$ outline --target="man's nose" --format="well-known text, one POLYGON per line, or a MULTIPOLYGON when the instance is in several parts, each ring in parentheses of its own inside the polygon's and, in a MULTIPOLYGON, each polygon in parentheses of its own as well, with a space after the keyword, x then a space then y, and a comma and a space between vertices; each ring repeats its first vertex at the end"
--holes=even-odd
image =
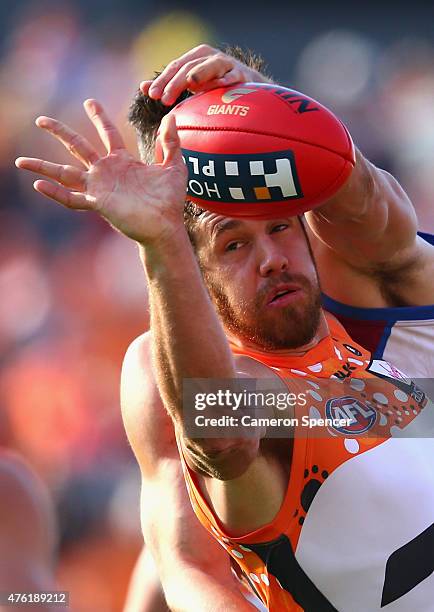
POLYGON ((276 273, 278 274, 288 269, 288 259, 284 251, 282 251, 282 247, 275 244, 271 237, 266 236, 257 247, 258 251, 258 262, 260 275, 264 277, 271 276, 276 273))

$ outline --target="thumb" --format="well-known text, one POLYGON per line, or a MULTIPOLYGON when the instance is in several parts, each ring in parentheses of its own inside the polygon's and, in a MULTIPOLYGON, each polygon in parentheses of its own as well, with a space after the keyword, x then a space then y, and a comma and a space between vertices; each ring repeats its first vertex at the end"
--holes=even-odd
POLYGON ((162 118, 160 129, 160 141, 163 153, 163 165, 171 165, 183 162, 180 145, 180 141, 176 126, 175 116, 169 114, 162 118))

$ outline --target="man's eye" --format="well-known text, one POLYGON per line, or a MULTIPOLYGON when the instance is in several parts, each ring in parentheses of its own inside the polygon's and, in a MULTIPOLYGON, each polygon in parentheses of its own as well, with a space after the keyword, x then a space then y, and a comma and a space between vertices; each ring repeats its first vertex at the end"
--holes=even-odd
POLYGON ((239 241, 235 241, 230 243, 226 246, 225 251, 233 251, 238 249, 243 243, 239 241))
POLYGON ((281 224, 274 226, 271 231, 271 233, 283 231, 288 228, 288 225, 286 224, 281 224))

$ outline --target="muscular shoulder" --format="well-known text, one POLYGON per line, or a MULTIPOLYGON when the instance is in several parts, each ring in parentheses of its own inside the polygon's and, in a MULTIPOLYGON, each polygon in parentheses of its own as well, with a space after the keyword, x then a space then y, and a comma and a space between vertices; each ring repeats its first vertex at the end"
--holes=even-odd
POLYGON ((122 367, 121 382, 121 403, 122 415, 127 435, 142 471, 149 473, 153 471, 157 460, 163 457, 173 457, 177 451, 172 423, 163 405, 156 382, 152 363, 151 350, 151 332, 146 332, 134 340, 127 350, 122 367))
POLYGON ((152 420, 150 416, 153 414, 158 420, 162 405, 155 379, 152 363, 151 350, 151 332, 146 332, 135 339, 128 348, 123 361, 121 377, 121 400, 123 413, 135 413, 136 417, 140 416, 142 421, 145 419, 149 420, 148 426, 152 426, 152 420))

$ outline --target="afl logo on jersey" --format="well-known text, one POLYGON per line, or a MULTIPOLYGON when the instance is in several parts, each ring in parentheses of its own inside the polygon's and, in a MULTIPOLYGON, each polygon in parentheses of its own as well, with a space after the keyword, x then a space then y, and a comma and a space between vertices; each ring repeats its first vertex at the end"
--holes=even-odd
POLYGON ((376 422, 378 413, 375 409, 355 398, 350 396, 339 397, 327 401, 326 406, 326 418, 335 419, 344 419, 351 421, 349 425, 338 427, 332 426, 332 428, 342 434, 349 435, 357 435, 365 433, 373 427, 376 422))

